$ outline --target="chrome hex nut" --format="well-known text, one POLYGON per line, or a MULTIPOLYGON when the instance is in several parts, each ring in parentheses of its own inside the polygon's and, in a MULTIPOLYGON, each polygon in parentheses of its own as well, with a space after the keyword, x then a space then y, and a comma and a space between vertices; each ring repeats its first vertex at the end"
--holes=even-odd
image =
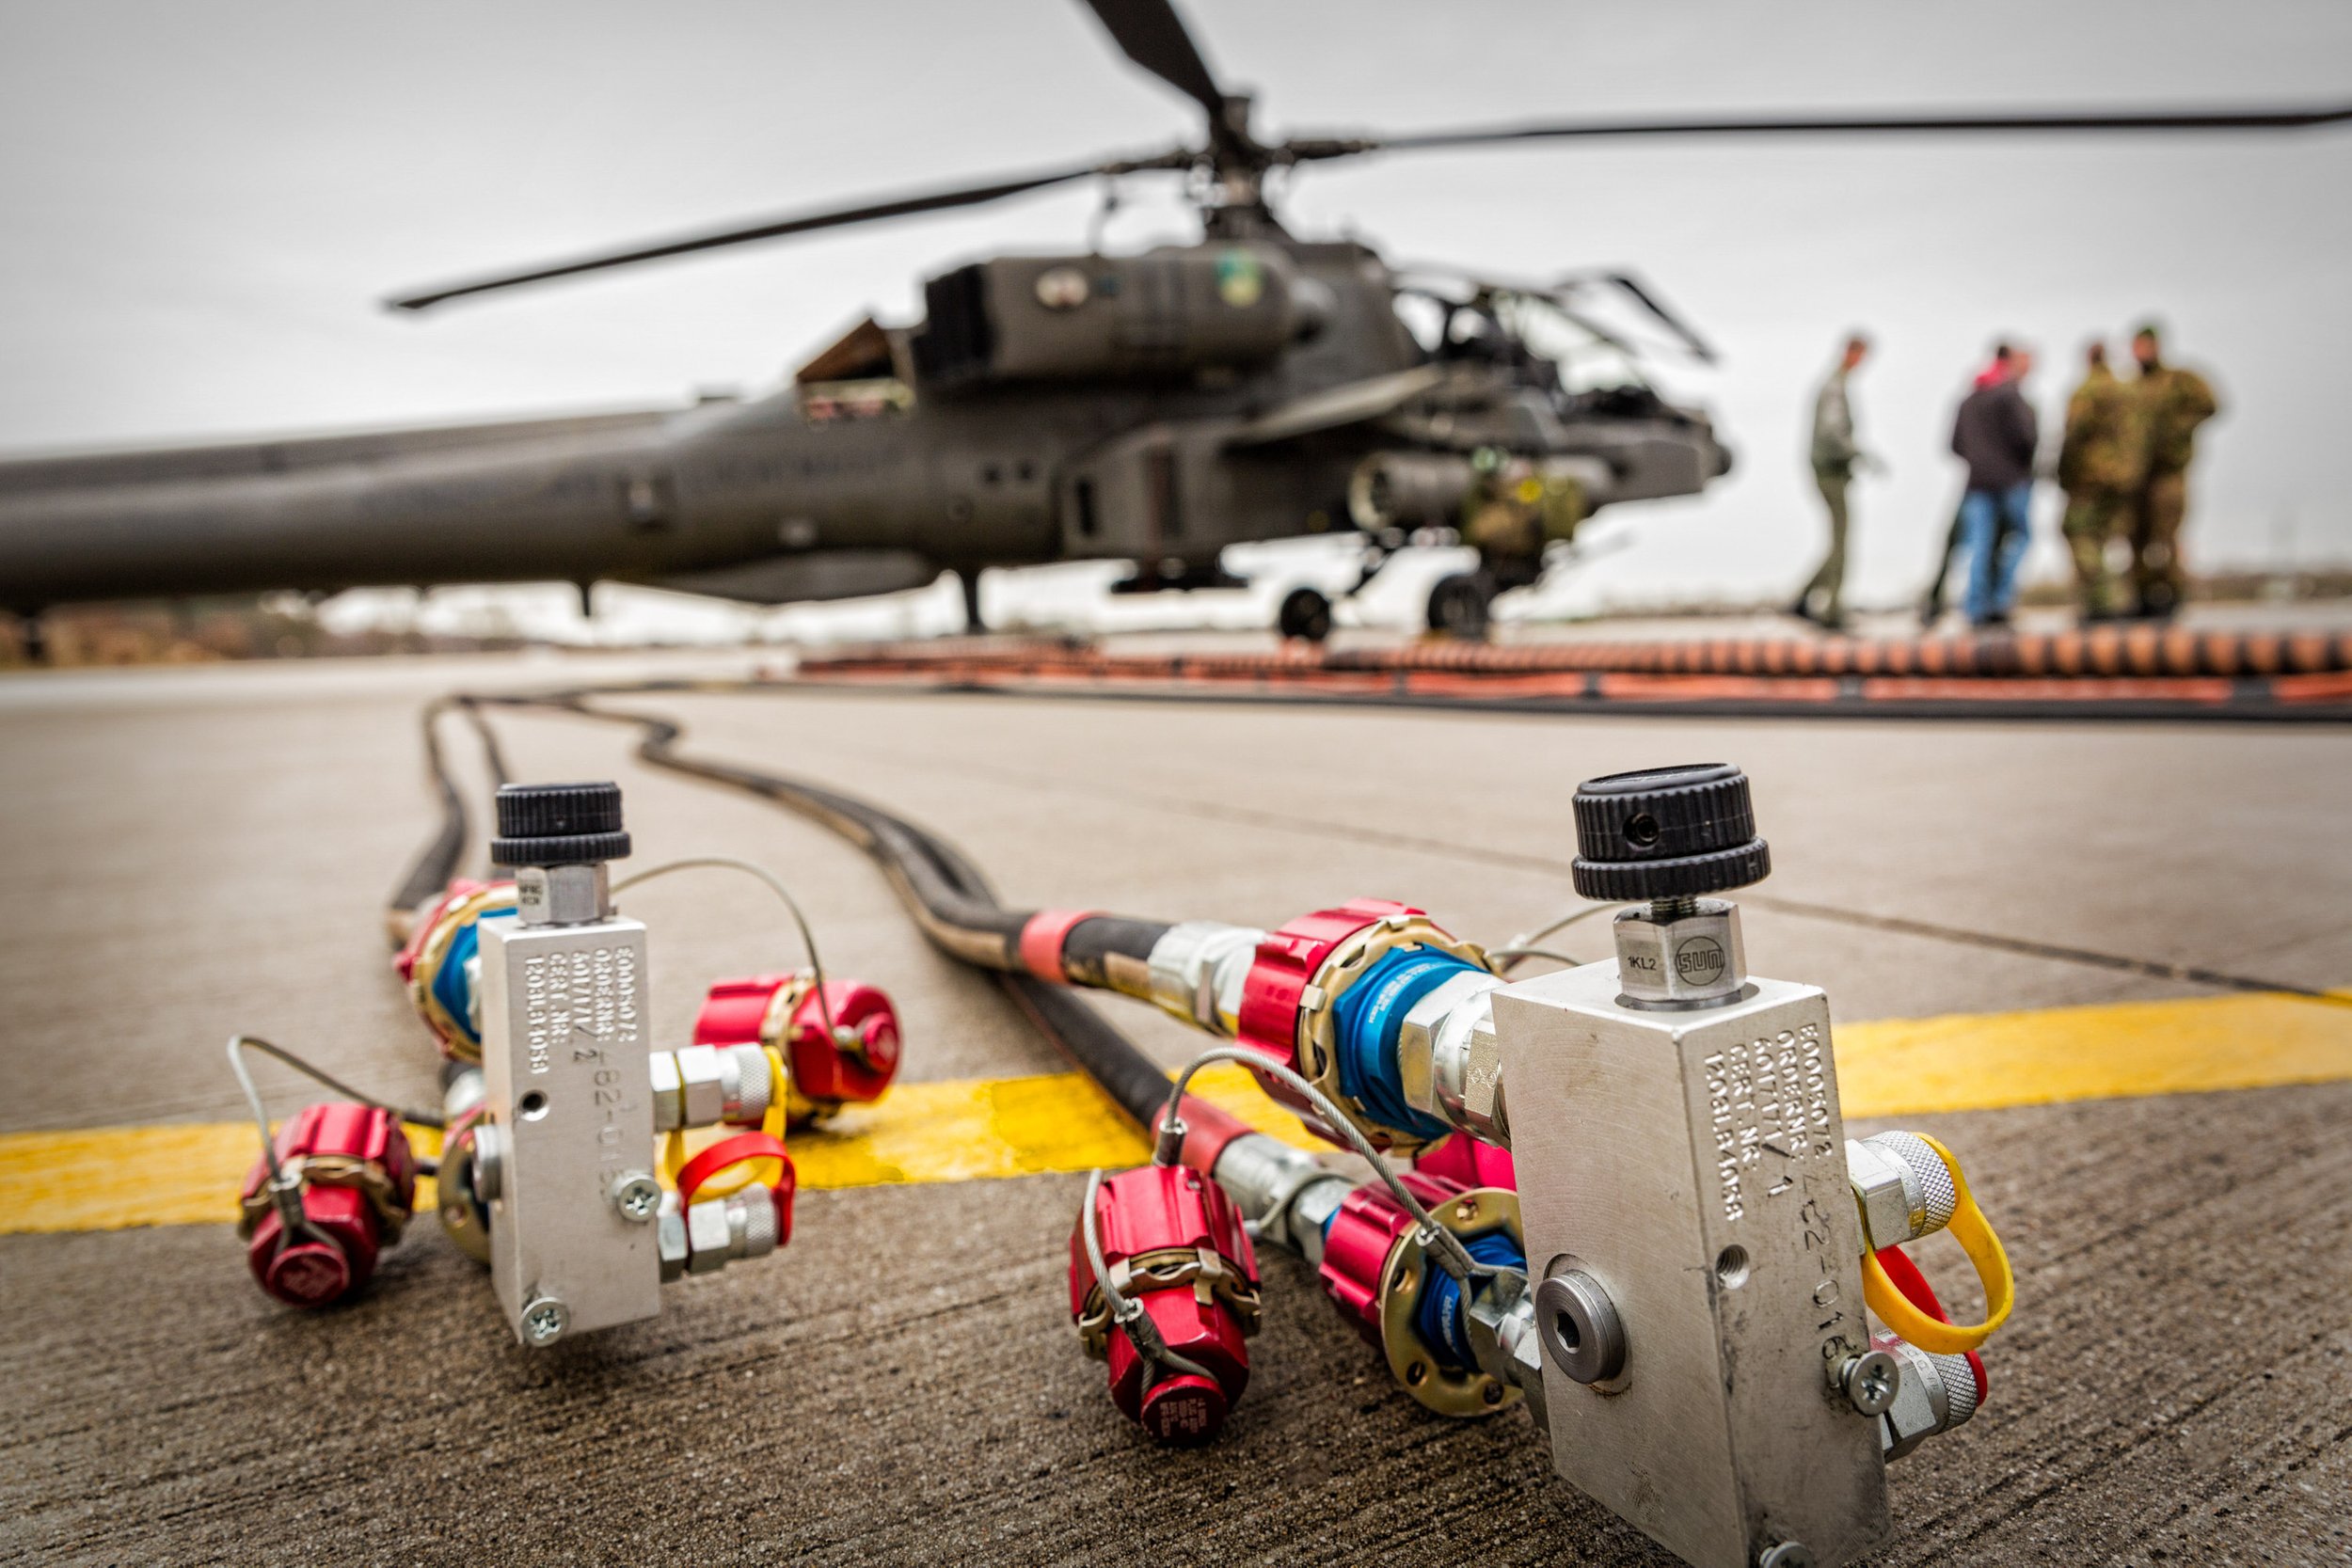
POLYGON ((727 1262, 732 1244, 732 1228, 724 1199, 712 1199, 690 1205, 686 1212, 686 1227, 689 1255, 687 1261, 687 1272, 698 1275, 717 1272, 727 1262))
POLYGON ((655 1128, 658 1133, 677 1130, 683 1125, 682 1080, 675 1053, 663 1051, 651 1053, 648 1058, 655 1128))
POLYGON ((1902 1162, 1888 1151, 1860 1140, 1848 1139, 1845 1146, 1850 1180, 1865 1228, 1867 1244, 1874 1248, 1899 1244, 1914 1239, 1908 1173, 1902 1162))
POLYGON ((1623 993, 1640 1003, 1667 1004, 1712 1001, 1737 994, 1746 983, 1744 952, 1734 906, 1721 899, 1697 899, 1690 911, 1661 921, 1647 905, 1622 911, 1613 924, 1623 993))
POLYGON ((1478 1136, 1491 1142, 1508 1144, 1508 1125, 1501 1054, 1492 1014, 1491 991, 1473 1007, 1462 1057, 1457 1103, 1462 1122, 1478 1136))
POLYGON ((721 1122, 725 1109, 726 1090, 720 1051, 710 1046, 688 1046, 674 1053, 680 1079, 682 1126, 706 1127, 721 1122))
MULTIPOLYGON (((1882 1417, 1882 1447, 1884 1457, 1890 1460, 1909 1454, 1924 1438, 1947 1429, 1950 1406, 1939 1359, 1896 1337, 1881 1335, 1873 1338, 1873 1348, 1892 1354, 1902 1368, 1894 1401, 1882 1417)), ((1970 1402, 1973 1406, 1974 1385, 1972 1376, 1969 1382, 1970 1402)), ((1958 1359, 1965 1374, 1965 1359, 1958 1359)))
POLYGON ((661 1281, 666 1284, 680 1278, 687 1271, 691 1256, 686 1217, 675 1192, 665 1192, 655 1223, 661 1281))

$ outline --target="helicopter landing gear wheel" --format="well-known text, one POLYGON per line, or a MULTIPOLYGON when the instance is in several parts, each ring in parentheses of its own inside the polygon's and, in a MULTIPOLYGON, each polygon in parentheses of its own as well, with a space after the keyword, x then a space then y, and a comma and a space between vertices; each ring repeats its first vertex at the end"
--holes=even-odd
POLYGON ((1455 573, 1439 579, 1432 588, 1427 604, 1427 622, 1430 631, 1440 636, 1466 641, 1482 641, 1487 636, 1491 623, 1490 607, 1495 591, 1480 573, 1455 573))
POLYGON ((1319 644, 1327 640, 1333 626, 1333 609, 1330 599, 1323 593, 1311 587, 1293 589, 1282 600, 1278 612, 1278 628, 1284 639, 1300 640, 1319 644))

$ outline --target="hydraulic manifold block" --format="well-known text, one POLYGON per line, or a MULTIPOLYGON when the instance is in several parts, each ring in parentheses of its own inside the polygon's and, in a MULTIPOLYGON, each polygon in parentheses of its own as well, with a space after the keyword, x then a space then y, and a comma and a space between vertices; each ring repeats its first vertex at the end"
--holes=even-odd
MULTIPOLYGON (((898 1014, 880 987, 808 970, 722 980, 707 991, 689 1046, 653 1050, 646 996, 645 928, 615 912, 608 863, 629 853, 615 784, 503 785, 492 857, 513 879, 454 882, 421 910, 395 967, 451 1064, 446 1076, 437 1206, 443 1229, 469 1257, 488 1264, 510 1327, 529 1346, 656 1315, 661 1284, 769 1255, 790 1241, 795 1176, 784 1134, 883 1095, 896 1074, 901 1052, 898 1014)), ((768 875, 744 862, 691 860, 641 871, 620 887, 675 871, 712 865, 768 875)))
POLYGON ((516 917, 479 922, 484 1103, 475 1137, 474 1190, 487 1202, 489 1252, 496 1295, 518 1340, 533 1345, 659 1314, 661 1279, 654 1214, 660 1194, 648 1164, 656 1132, 648 1074, 645 927, 612 911, 607 863, 629 854, 617 785, 592 784, 505 786, 499 791, 493 861, 516 871, 516 917))
POLYGON ((1736 908, 1710 895, 1761 879, 1771 864, 1739 769, 1714 765, 1622 775, 1590 781, 1576 794, 1576 890, 1590 899, 1646 901, 1615 921, 1616 957, 1500 989, 1491 1002, 1541 1354, 1542 1410, 1554 1469, 1698 1568, 1843 1564, 1870 1548, 1888 1528, 1878 1393, 1891 1381, 1883 1361, 1867 1361, 1867 1393, 1851 1374, 1875 1351, 1864 1304, 1863 1233, 1850 1178, 1825 995, 1817 988, 1747 975, 1736 908))

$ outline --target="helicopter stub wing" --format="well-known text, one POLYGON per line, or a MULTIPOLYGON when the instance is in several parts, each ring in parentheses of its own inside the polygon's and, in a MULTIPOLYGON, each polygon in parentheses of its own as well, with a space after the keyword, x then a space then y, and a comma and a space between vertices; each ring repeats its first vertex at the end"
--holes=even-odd
POLYGON ((1231 449, 1262 447, 1382 418, 1446 384, 1453 375, 1449 367, 1433 364, 1320 389, 1248 420, 1228 436, 1223 444, 1231 449))

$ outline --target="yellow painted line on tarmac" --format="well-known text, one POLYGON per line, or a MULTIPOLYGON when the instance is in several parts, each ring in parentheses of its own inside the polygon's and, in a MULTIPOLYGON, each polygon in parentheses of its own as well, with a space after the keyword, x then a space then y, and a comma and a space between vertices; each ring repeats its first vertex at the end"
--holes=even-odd
MULTIPOLYGON (((2268 994, 1849 1023, 1836 1033, 1836 1053, 1845 1113, 1870 1117, 2352 1080, 2352 1006, 2268 994)), ((991 1179, 1135 1164, 1148 1158, 1148 1146, 1093 1085, 1074 1073, 900 1085, 880 1104, 849 1110, 825 1131, 795 1134, 790 1142, 801 1185, 813 1189, 991 1179)), ((251 1126, 230 1121, 0 1134, 0 1234, 117 1229, 141 1226, 230 1223, 237 1215, 236 1193, 256 1151, 251 1126)), ((1240 1067, 1218 1064, 1195 1077, 1200 1092, 1251 1125, 1309 1149, 1324 1148, 1260 1092, 1240 1067)), ((435 1148, 435 1134, 416 1129, 421 1151, 435 1148)))
POLYGON ((1845 1024, 1835 1037, 1841 1101, 1847 1116, 1875 1117, 2097 1100, 2184 1094, 2352 1079, 2352 992, 2338 991, 2328 1000, 2269 993, 1845 1024))
MULTIPOLYGON (((1137 1164, 1149 1158, 1150 1145, 1087 1078, 1067 1074, 900 1084, 877 1105, 850 1108, 823 1131, 794 1132, 789 1140, 800 1187, 811 1189, 989 1179, 1137 1164)), ((117 1229, 151 1226, 234 1223, 242 1181, 257 1158, 258 1139, 249 1121, 165 1124, 0 1134, 0 1234, 117 1229)), ((1251 1125, 1307 1148, 1327 1148, 1261 1093, 1240 1067, 1216 1063, 1195 1076, 1196 1088, 1251 1125)), ((438 1132, 412 1125, 409 1135, 421 1155, 437 1151, 438 1132)), ((432 1181, 420 1182, 419 1212, 434 1206, 432 1181)))

